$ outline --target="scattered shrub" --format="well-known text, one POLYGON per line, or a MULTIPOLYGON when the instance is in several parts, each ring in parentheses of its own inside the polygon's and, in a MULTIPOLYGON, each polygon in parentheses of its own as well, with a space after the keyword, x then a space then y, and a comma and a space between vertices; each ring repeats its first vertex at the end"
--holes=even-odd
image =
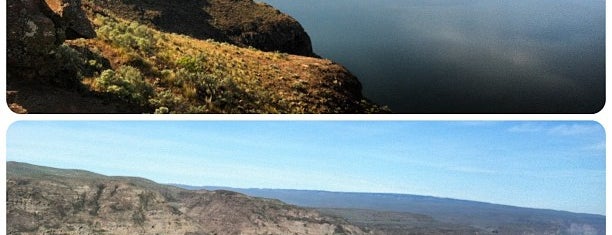
POLYGON ((62 66, 66 69, 77 70, 81 69, 86 63, 86 61, 84 57, 76 50, 67 45, 63 44, 59 46, 58 46, 56 50, 55 51, 55 58, 62 62, 62 66))
POLYGON ((158 108, 156 108, 154 113, 157 114, 167 114, 169 113, 169 109, 167 107, 163 106, 158 108))
POLYGON ((157 92, 153 98, 149 99, 149 102, 152 107, 157 107, 154 113, 171 113, 176 110, 181 110, 185 103, 181 97, 172 93, 170 90, 164 90, 157 92))
POLYGON ((100 91, 111 93, 127 101, 141 105, 148 105, 148 100, 154 93, 152 86, 146 82, 138 69, 130 66, 123 66, 114 71, 109 69, 102 72, 101 76, 94 80, 94 87, 100 91))
POLYGON ((55 70, 53 76, 50 76, 52 82, 62 87, 73 88, 81 88, 82 72, 86 64, 86 60, 83 55, 73 48, 67 45, 63 44, 56 48, 53 55, 55 60, 54 68, 55 70))
POLYGON ((189 55, 179 58, 176 63, 177 67, 185 69, 191 73, 198 73, 206 71, 204 65, 206 61, 206 58, 204 54, 200 54, 196 56, 189 56, 189 55))
MULTIPOLYGON (((281 67, 284 62, 293 58, 287 54, 280 52, 265 53, 251 47, 245 49, 223 42, 216 42, 211 39, 203 41, 195 41, 187 36, 160 32, 135 22, 129 22, 116 18, 111 13, 106 16, 96 15, 93 22, 97 27, 98 38, 80 45, 106 50, 106 56, 111 55, 113 67, 120 66, 115 70, 103 70, 110 68, 111 60, 105 61, 88 55, 83 62, 92 75, 84 75, 88 77, 96 77, 91 84, 94 89, 143 106, 151 108, 148 112, 163 113, 265 113, 342 112, 343 110, 328 109, 334 97, 322 96, 313 108, 313 99, 309 97, 309 92, 313 92, 307 78, 302 78, 296 73, 289 75, 281 67), (271 60, 260 64, 258 60, 271 60), (280 77, 279 81, 268 80, 280 77)), ((341 86, 340 82, 336 80, 336 85, 341 86)))
POLYGON ((144 212, 141 210, 137 210, 139 211, 135 211, 132 215, 132 219, 134 223, 139 225, 143 225, 146 220, 146 218, 144 212))
POLYGON ((158 38, 152 30, 145 26, 134 22, 128 23, 116 21, 107 17, 101 16, 97 16, 97 21, 103 25, 96 30, 98 37, 108 42, 128 50, 133 50, 150 54, 152 54, 157 44, 158 38))

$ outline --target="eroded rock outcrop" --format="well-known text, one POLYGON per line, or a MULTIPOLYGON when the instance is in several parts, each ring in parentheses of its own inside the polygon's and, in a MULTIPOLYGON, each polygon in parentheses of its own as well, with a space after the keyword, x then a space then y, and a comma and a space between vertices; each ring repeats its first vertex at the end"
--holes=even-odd
POLYGON ((314 210, 301 208, 283 203, 277 200, 255 198, 229 191, 192 191, 155 183, 146 179, 127 177, 109 177, 85 171, 57 169, 7 161, 7 234, 210 234, 370 234, 342 219, 322 215, 314 210))

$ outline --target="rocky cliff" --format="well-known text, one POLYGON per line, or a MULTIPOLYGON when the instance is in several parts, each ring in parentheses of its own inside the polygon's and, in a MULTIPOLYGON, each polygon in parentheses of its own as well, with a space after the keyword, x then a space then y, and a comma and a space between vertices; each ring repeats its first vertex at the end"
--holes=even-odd
POLYGON ((360 82, 345 68, 333 62, 314 57, 308 36, 298 22, 268 5, 247 0, 188 0, 166 1, 142 0, 81 0, 8 0, 8 26, 7 101, 12 110, 19 113, 281 113, 377 113, 389 111, 372 103, 362 95, 360 82))
POLYGON ((226 42, 245 47, 251 46, 264 51, 277 51, 292 54, 310 56, 314 55, 309 37, 298 21, 264 3, 257 3, 252 0, 184 0, 166 1, 144 0, 83 0, 86 11, 91 13, 113 14, 118 17, 151 26, 162 31, 187 35, 199 39, 213 39, 220 42, 226 42))
POLYGON ((195 191, 185 190, 165 185, 160 185, 146 179, 126 177, 109 177, 85 171, 49 168, 14 162, 7 162, 7 234, 243 234, 368 234, 361 229, 335 217, 323 216, 316 211, 288 205, 276 200, 249 197, 238 193, 227 191, 195 191))

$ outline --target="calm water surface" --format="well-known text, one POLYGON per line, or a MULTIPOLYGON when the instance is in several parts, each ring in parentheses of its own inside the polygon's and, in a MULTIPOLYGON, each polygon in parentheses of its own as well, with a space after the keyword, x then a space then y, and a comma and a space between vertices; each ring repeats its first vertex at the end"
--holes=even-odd
POLYGON ((293 16, 302 24, 311 37, 314 49, 317 54, 343 64, 360 79, 364 87, 364 94, 377 103, 388 105, 395 112, 410 113, 593 113, 602 108, 605 98, 605 0, 313 0, 264 0, 268 3, 293 16))

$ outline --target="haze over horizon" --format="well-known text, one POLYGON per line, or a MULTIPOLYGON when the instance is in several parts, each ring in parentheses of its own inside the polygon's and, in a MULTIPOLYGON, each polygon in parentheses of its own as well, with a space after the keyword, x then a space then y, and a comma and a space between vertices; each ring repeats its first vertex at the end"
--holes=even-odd
POLYGON ((605 135, 602 127, 596 122, 417 122, 395 121, 259 121, 94 122, 23 121, 12 124, 7 133, 7 160, 61 168, 82 169, 107 175, 135 176, 147 178, 161 183, 178 183, 196 186, 210 185, 243 188, 268 188, 301 189, 349 192, 373 192, 423 195, 535 208, 551 209, 605 215, 605 135))

